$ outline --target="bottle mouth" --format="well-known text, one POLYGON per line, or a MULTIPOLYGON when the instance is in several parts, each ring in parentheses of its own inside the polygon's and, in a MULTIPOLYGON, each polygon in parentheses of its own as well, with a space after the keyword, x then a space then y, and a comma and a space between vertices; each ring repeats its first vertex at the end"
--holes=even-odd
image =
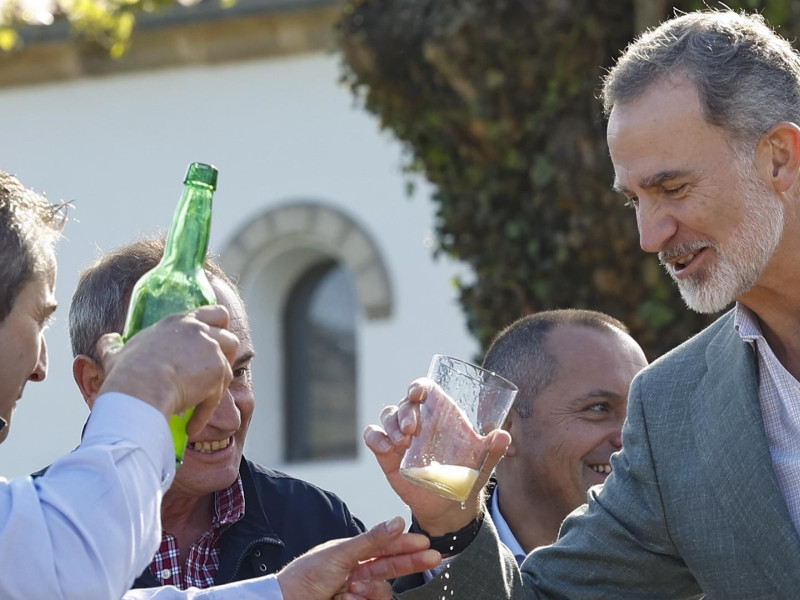
POLYGON ((190 164, 185 178, 183 183, 188 183, 205 185, 209 187, 213 190, 216 190, 218 171, 213 165, 203 163, 195 162, 190 164))

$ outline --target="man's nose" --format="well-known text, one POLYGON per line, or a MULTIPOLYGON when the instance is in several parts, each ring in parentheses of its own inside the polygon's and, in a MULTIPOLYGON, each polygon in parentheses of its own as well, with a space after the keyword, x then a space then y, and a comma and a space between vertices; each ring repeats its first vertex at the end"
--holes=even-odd
POLYGON ((677 233, 677 220, 669 213, 662 208, 640 199, 640 203, 637 212, 637 223, 641 248, 647 253, 657 253, 665 247, 666 242, 677 233))
POLYGON ((229 388, 212 414, 209 423, 221 429, 238 429, 241 423, 241 413, 239 409, 236 405, 234 396, 229 388))
POLYGON ((36 364, 33 371, 29 377, 30 381, 38 382, 43 381, 47 375, 48 357, 46 340, 42 338, 41 344, 39 349, 39 353, 36 364))

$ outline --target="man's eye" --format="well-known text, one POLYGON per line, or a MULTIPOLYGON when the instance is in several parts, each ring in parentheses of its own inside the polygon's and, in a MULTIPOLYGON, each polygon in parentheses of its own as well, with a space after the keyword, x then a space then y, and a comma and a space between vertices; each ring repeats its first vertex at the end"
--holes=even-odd
POLYGON ((602 413, 609 412, 609 405, 604 402, 600 402, 591 405, 586 409, 591 412, 602 413))
POLYGON ((676 195, 680 193, 685 190, 686 186, 686 184, 681 184, 681 185, 674 187, 668 188, 664 188, 664 193, 671 196, 676 195))
POLYGON ((639 202, 639 201, 638 197, 634 196, 628 198, 627 199, 624 205, 625 207, 634 209, 638 208, 639 202))
POLYGON ((249 372, 249 367, 242 367, 233 371, 233 374, 234 378, 238 379, 246 376, 249 372))

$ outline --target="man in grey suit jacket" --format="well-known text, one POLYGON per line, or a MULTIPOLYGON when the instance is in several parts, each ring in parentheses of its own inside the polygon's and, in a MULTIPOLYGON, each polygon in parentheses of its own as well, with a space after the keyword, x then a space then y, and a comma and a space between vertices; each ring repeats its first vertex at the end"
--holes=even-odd
MULTIPOLYGON (((691 13, 671 19, 631 44, 604 80, 603 100, 609 120, 607 136, 618 188, 635 210, 642 249, 657 254, 691 309, 703 312, 719 311, 735 300, 737 305, 703 332, 644 369, 631 386, 622 450, 612 458, 612 472, 601 491, 591 490, 588 503, 565 520, 557 543, 529 554, 520 570, 498 541, 490 517, 482 517, 478 498, 469 499, 466 511, 400 480, 395 467, 417 424, 419 403, 436 390, 428 379, 415 381, 401 405, 384 410, 381 427, 370 427, 364 435, 391 483, 411 507, 417 523, 434 541, 451 540, 455 555, 442 574, 425 585, 405 592, 402 598, 560 598, 644 598, 775 599, 800 597, 800 247, 797 242, 800 224, 800 56, 758 17, 725 10, 691 13)), ((504 432, 495 432, 488 441, 493 451, 481 477, 486 478, 509 441, 504 432)), ((409 582, 400 581, 396 589, 406 590, 409 582)))

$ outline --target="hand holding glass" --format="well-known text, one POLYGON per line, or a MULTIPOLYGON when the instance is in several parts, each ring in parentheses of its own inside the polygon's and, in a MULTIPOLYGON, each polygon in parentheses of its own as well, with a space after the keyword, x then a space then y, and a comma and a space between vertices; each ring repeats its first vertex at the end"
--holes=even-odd
POLYGON ((439 385, 444 394, 438 391, 431 392, 420 407, 420 426, 401 462, 400 473, 409 480, 447 498, 462 502, 467 499, 488 455, 488 444, 483 442, 488 434, 502 426, 518 390, 514 384, 496 374, 469 363, 444 355, 434 355, 427 376, 439 385))

